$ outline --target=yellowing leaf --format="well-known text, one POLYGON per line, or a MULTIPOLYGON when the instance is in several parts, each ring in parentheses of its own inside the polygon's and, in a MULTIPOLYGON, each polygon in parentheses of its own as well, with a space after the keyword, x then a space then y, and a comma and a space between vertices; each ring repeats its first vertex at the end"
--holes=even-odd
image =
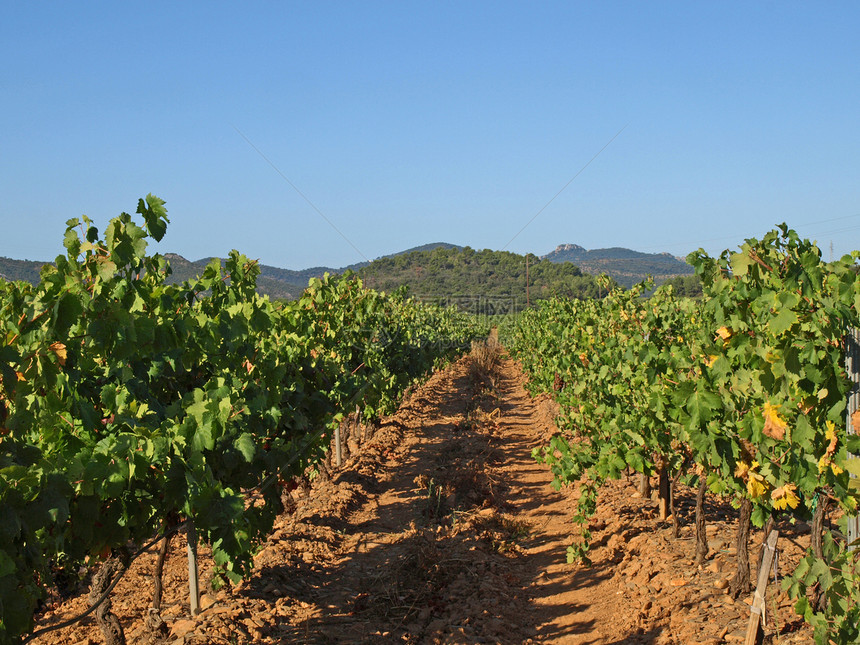
POLYGON ((55 353, 61 366, 65 366, 67 358, 67 351, 66 347, 63 343, 55 342, 50 345, 49 349, 55 353))
POLYGON ((765 425, 763 431, 766 435, 780 441, 784 439, 787 426, 787 422, 781 418, 778 414, 777 408, 766 401, 764 408, 765 425))
POLYGON ((749 465, 744 462, 739 462, 736 467, 735 472, 735 476, 739 478, 747 477, 746 486, 751 499, 756 499, 765 493, 768 486, 763 476, 755 471, 760 465, 758 461, 754 460, 749 465))
POLYGON ((732 331, 725 326, 721 326, 717 331, 717 337, 721 338, 724 341, 728 341, 732 335, 732 331))
POLYGON ((799 498, 796 493, 796 487, 794 483, 789 483, 777 488, 771 493, 771 498, 774 503, 773 505, 775 509, 780 510, 786 509, 788 507, 797 508, 799 502, 799 498))
POLYGON ((749 479, 747 483, 747 489, 751 499, 756 499, 766 492, 766 484, 763 477, 759 474, 751 471, 749 473, 749 479))
POLYGON ((822 401, 828 396, 829 392, 827 388, 823 388, 817 393, 817 397, 819 401, 822 401))
POLYGON ((835 453, 838 441, 835 424, 831 421, 827 421, 826 424, 827 429, 824 436, 830 441, 825 454, 829 457, 835 453))

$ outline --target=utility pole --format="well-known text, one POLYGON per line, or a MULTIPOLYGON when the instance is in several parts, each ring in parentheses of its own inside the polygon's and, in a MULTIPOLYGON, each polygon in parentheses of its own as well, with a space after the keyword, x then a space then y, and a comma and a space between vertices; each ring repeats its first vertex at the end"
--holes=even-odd
POLYGON ((530 305, 530 288, 529 281, 530 283, 529 276, 529 255, 527 252, 526 259, 526 287, 527 303, 527 307, 531 306, 530 305))

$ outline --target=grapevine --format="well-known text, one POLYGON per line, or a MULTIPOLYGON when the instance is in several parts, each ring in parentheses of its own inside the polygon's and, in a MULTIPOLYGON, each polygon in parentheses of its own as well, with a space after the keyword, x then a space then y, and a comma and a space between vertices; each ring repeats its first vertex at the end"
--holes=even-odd
POLYGON ((146 255, 148 239, 161 240, 169 223, 163 201, 151 195, 138 201, 137 218, 125 213, 110 221, 102 236, 89 218, 68 220, 64 243, 67 252, 43 270, 39 286, 0 281, 0 503, 4 515, 0 532, 0 642, 15 642, 32 629, 34 611, 58 569, 97 563, 124 549, 150 541, 183 518, 192 521, 201 540, 210 545, 222 579, 235 582, 250 572, 253 552, 270 531, 282 504, 278 483, 300 476, 324 455, 333 430, 347 412, 358 406, 367 420, 392 410, 404 388, 465 348, 483 331, 473 318, 439 307, 425 306, 400 294, 386 295, 364 288, 354 276, 313 280, 299 301, 277 305, 255 291, 260 266, 234 250, 224 262, 213 260, 199 278, 170 286, 170 264, 160 255, 146 255))
MULTIPOLYGON (((732 499, 740 509, 738 572, 732 585, 735 596, 749 589, 747 517, 756 527, 785 516, 808 519, 816 506, 821 516, 830 499, 845 512, 856 513, 858 494, 848 476, 860 472, 849 454, 858 450, 860 442, 846 431, 845 409, 849 383, 845 373, 844 339, 849 329, 857 326, 860 301, 856 268, 859 252, 833 262, 823 262, 819 248, 783 225, 759 239, 749 239, 737 250, 713 259, 701 250, 688 256, 703 283, 704 297, 695 301, 675 298, 670 287, 659 288, 650 298, 641 297, 650 284, 628 292, 614 291, 600 301, 552 301, 524 314, 507 335, 506 343, 528 371, 533 392, 549 391, 561 405, 558 436, 535 456, 550 464, 558 486, 577 483, 583 476, 582 515, 594 510, 595 489, 604 478, 617 478, 627 468, 648 475, 663 468, 700 484, 700 490, 732 499)), ((823 638, 839 620, 821 618, 836 602, 824 599, 822 607, 797 606, 823 638)), ((697 520, 700 562, 707 550, 703 517, 697 520)), ((582 540, 572 547, 572 556, 584 553, 588 547, 582 540)), ((799 582, 789 587, 794 594, 802 593, 806 588, 799 582)), ((848 595, 860 595, 855 585, 848 595)))

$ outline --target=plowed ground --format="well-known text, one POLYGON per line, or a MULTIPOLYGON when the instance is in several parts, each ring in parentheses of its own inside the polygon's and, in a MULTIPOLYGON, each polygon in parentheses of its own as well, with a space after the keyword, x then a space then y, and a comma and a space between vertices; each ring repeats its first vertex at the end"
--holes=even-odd
MULTIPOLYGON (((552 490, 549 470, 530 457, 533 447, 544 445, 556 430, 551 402, 531 399, 523 388, 524 378, 516 363, 502 357, 490 373, 469 355, 437 373, 405 400, 398 412, 375 428, 362 428, 346 438, 343 466, 315 479, 308 491, 295 490, 295 508, 279 518, 274 531, 255 559, 255 574, 236 588, 204 593, 202 614, 190 619, 187 607, 187 565, 183 536, 173 540, 165 573, 164 629, 155 634, 143 624, 152 601, 154 552, 138 559, 113 593, 113 610, 124 626, 128 643, 164 642, 185 645, 208 643, 543 643, 602 644, 635 643, 670 644, 742 642, 749 614, 748 598, 732 602, 720 586, 733 573, 735 511, 729 506, 708 506, 711 559, 702 569, 693 564, 692 492, 681 487, 676 498, 681 537, 673 540, 671 524, 656 521, 656 502, 639 497, 634 479, 605 485, 592 526, 592 567, 566 563, 566 549, 574 533, 575 489, 552 490)), ((793 615, 786 599, 771 585, 767 598, 767 634, 781 643, 809 643, 810 634, 793 615)), ((66 645, 104 642, 93 617, 46 635, 34 642, 66 645)), ((809 540, 797 526, 781 543, 778 575, 789 569, 809 540)), ((39 617, 40 628, 85 610, 86 595, 53 604, 39 617)), ((205 550, 201 550, 202 589, 207 590, 213 566, 205 550)), ((761 535, 756 532, 751 553, 756 556, 761 535)))

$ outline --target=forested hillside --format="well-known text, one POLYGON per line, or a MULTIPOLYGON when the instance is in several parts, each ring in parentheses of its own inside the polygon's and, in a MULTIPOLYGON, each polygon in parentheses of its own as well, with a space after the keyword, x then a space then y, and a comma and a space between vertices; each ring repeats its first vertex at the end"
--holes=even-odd
MULTIPOLYGON (((413 294, 434 299, 443 298, 465 299, 484 298, 484 312, 489 298, 494 300, 492 307, 503 306, 507 311, 515 300, 517 308, 529 301, 540 300, 555 295, 583 298, 599 296, 599 291, 594 276, 605 273, 625 288, 652 276, 657 284, 672 282, 680 295, 701 295, 701 288, 689 265, 668 254, 649 254, 622 248, 587 250, 577 245, 565 244, 543 258, 529 254, 530 290, 526 293, 526 256, 502 251, 476 250, 447 243, 435 242, 382 257, 370 263, 362 262, 338 268, 323 266, 294 270, 261 264, 257 287, 258 292, 276 299, 289 300, 298 297, 312 278, 322 277, 325 273, 342 274, 349 270, 356 271, 375 288, 392 291, 406 284, 413 294), (509 305, 500 305, 500 298, 506 298, 509 305)), ((172 272, 167 279, 167 284, 177 284, 199 277, 213 257, 192 261, 172 252, 165 255, 172 272)), ((40 268, 47 263, 0 258, 0 276, 9 280, 23 280, 32 284, 38 283, 40 268)), ((465 307, 477 311, 472 305, 465 307)))
POLYGON ((43 262, 26 260, 17 260, 5 257, 0 257, 0 278, 10 281, 22 280, 33 284, 38 283, 39 279, 40 270, 47 263, 43 262))
MULTIPOLYGON (((343 273, 348 270, 357 271, 369 263, 362 262, 340 267, 316 266, 298 270, 286 269, 259 263, 260 274, 257 280, 257 292, 281 300, 291 300, 297 298, 308 285, 309 280, 313 278, 321 278, 327 273, 334 275, 343 273)), ((35 285, 39 283, 42 266, 53 264, 51 262, 23 260, 0 257, 0 278, 10 281, 23 281, 35 285)), ((164 256, 170 265, 171 275, 166 279, 167 284, 179 284, 200 277, 207 266, 215 258, 209 257, 193 261, 175 253, 166 253, 164 256)), ((453 249, 463 248, 448 243, 436 242, 411 248, 401 252, 407 254, 416 251, 428 251, 438 247, 453 249)), ((383 256, 389 258, 399 254, 383 256)))
POLYGON ((431 251, 420 251, 377 260, 358 271, 367 286, 384 291, 391 291, 406 285, 412 295, 427 299, 452 299, 463 308, 480 313, 498 313, 521 309, 529 301, 533 302, 555 296, 578 298, 599 297, 601 291, 594 276, 583 274, 578 267, 569 262, 556 263, 541 259, 532 254, 525 256, 505 251, 475 250, 469 247, 459 248, 438 248, 431 251), (526 276, 527 257, 528 261, 528 291, 526 276))

